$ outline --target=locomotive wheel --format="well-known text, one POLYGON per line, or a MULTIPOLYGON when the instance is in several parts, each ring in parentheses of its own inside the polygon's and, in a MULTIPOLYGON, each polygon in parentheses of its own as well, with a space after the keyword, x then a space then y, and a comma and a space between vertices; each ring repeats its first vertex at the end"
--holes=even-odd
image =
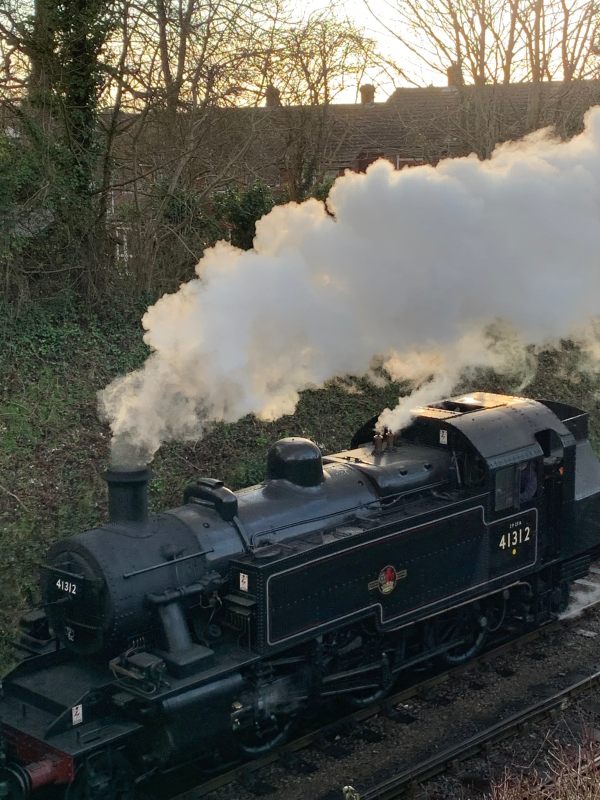
POLYGON ((392 679, 389 683, 378 688, 371 692, 367 690, 363 693, 357 693, 349 697, 348 700, 349 704, 354 708, 361 708, 366 707, 386 697, 392 689, 394 681, 392 679))
POLYGON ((392 673, 389 667, 389 660, 385 654, 383 657, 383 667, 380 671, 379 678, 379 686, 352 694, 348 697, 348 701, 351 706, 355 708, 363 708, 382 699, 387 696, 393 687, 395 682, 395 677, 392 673))
POLYGON ((487 627, 482 627, 476 613, 465 613, 463 618, 455 618, 454 624, 450 624, 445 633, 445 638, 450 639, 461 637, 463 640, 461 644, 447 650, 441 657, 450 667, 464 663, 472 658, 482 650, 488 637, 487 627))
POLYGON ((134 773, 128 761, 119 754, 115 754, 112 759, 111 772, 109 777, 103 772, 83 765, 77 770, 74 782, 67 787, 64 796, 64 800, 150 800, 144 794, 139 792, 134 782, 134 773), (109 789, 110 794, 107 794, 107 778, 109 789))
POLYGON ((272 750, 284 744, 289 737, 294 720, 294 718, 290 718, 284 721, 274 717, 273 716, 267 725, 256 725, 254 730, 246 730, 239 734, 237 738, 237 745, 246 757, 253 758, 258 758, 268 753, 272 750))

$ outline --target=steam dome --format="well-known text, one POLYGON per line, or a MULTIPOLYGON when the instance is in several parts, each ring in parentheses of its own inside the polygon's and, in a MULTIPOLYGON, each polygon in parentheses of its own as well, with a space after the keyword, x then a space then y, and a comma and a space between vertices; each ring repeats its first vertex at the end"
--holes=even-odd
POLYGON ((324 480, 321 451, 318 446, 313 442, 307 439, 298 437, 289 437, 278 441, 270 448, 267 458, 267 479, 272 480, 278 479, 287 480, 296 485, 306 487, 319 485, 324 480))

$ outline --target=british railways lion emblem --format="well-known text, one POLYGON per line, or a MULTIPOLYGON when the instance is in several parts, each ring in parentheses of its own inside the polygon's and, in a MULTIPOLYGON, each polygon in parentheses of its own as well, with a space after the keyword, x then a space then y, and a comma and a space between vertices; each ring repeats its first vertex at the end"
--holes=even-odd
POLYGON ((394 591, 399 580, 405 578, 407 574, 406 569, 398 570, 393 565, 386 565, 380 572, 376 581, 371 581, 368 585, 368 590, 377 590, 383 595, 387 595, 394 591))

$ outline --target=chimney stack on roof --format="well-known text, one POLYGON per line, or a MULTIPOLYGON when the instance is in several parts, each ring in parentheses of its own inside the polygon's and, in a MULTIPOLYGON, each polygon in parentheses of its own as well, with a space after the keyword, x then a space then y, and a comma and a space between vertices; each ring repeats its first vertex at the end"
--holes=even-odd
POLYGON ((271 84, 269 84, 266 88, 265 94, 267 107, 277 107, 281 106, 281 101, 280 90, 271 84))
POLYGON ((463 85, 463 78, 461 65, 453 61, 447 69, 447 79, 449 87, 457 87, 463 85))
POLYGON ((374 103, 375 93, 375 87, 370 84, 363 84, 359 89, 361 96, 361 104, 370 104, 374 103))

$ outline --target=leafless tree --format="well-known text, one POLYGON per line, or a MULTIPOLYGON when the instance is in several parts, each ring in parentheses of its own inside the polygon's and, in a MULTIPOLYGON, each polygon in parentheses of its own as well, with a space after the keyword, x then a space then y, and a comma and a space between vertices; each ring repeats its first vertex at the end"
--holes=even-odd
MULTIPOLYGON (((277 157, 282 178, 293 198, 300 199, 319 174, 319 160, 325 128, 324 109, 349 83, 357 88, 366 69, 376 63, 375 45, 347 20, 336 16, 333 8, 299 18, 286 0, 253 0, 244 4, 230 0, 131 0, 129 17, 137 20, 129 40, 121 101, 137 115, 134 125, 116 147, 113 163, 122 163, 129 173, 118 178, 139 210, 153 203, 152 213, 144 219, 144 233, 137 238, 147 264, 156 259, 165 230, 163 214, 182 193, 192 193, 197 202, 233 179, 242 180, 260 174, 261 142, 275 134, 277 145, 263 147, 265 164, 277 157), (252 113, 252 108, 263 104, 268 88, 278 96, 279 108, 275 114, 252 113), (160 196, 146 196, 151 185, 157 187, 160 196), (226 108, 238 107, 235 114, 226 115, 226 108), (311 106, 312 110, 302 112, 298 106, 311 106)), ((177 239, 175 245, 184 249, 188 258, 200 255, 196 246, 177 239)))
POLYGON ((248 69, 247 65, 255 52, 263 47, 261 40, 268 32, 278 13, 277 2, 268 0, 242 3, 231 0, 140 0, 132 4, 132 10, 140 20, 131 43, 131 69, 139 93, 145 89, 147 99, 163 105, 170 114, 185 109, 235 102, 241 93, 248 69))
MULTIPOLYGON (((429 69, 445 75, 451 65, 456 64, 466 83, 477 85, 523 81, 537 82, 561 79, 567 81, 591 77, 597 73, 598 65, 600 8, 595 0, 423 0, 389 0, 385 20, 381 14, 378 18, 412 55, 429 69)), ((364 1, 370 10, 369 0, 364 1)))
MULTIPOLYGON (((149 289, 158 273, 170 273, 174 281, 182 277, 181 264, 189 265, 200 255, 204 240, 173 222, 175 208, 190 201, 194 208, 232 180, 242 181, 260 173, 260 155, 267 163, 275 158, 266 143, 270 130, 277 129, 280 165, 289 178, 290 193, 299 200, 317 174, 328 105, 349 85, 357 87, 376 60, 375 45, 355 26, 331 9, 301 16, 289 0, 120 0, 105 5, 112 17, 109 33, 98 50, 94 70, 95 127, 86 152, 93 153, 92 171, 80 179, 82 190, 89 196, 93 225, 105 232, 98 248, 101 256, 119 252, 122 275, 138 274, 140 285, 149 289), (276 87, 281 105, 276 118, 262 108, 269 85, 276 87), (286 118, 291 107, 308 106, 316 112, 286 118), (127 244, 129 258, 123 261, 125 231, 130 238, 127 244), (132 250, 138 254, 135 267, 131 261, 132 250)), ((58 15, 64 15, 67 0, 0 0, 0 91, 8 109, 48 141, 56 134, 69 141, 60 56, 69 39, 54 26, 58 15)), ((76 7, 83 10, 107 0, 91 0, 76 7)), ((83 149, 78 145, 74 163, 83 149)))
POLYGON ((380 66, 381 60, 373 40, 348 19, 338 17, 328 9, 311 14, 302 21, 291 20, 279 28, 271 49, 268 53, 264 71, 269 83, 275 85, 281 90, 282 102, 299 105, 326 105, 331 102, 343 91, 351 86, 357 91, 366 71, 380 66))

